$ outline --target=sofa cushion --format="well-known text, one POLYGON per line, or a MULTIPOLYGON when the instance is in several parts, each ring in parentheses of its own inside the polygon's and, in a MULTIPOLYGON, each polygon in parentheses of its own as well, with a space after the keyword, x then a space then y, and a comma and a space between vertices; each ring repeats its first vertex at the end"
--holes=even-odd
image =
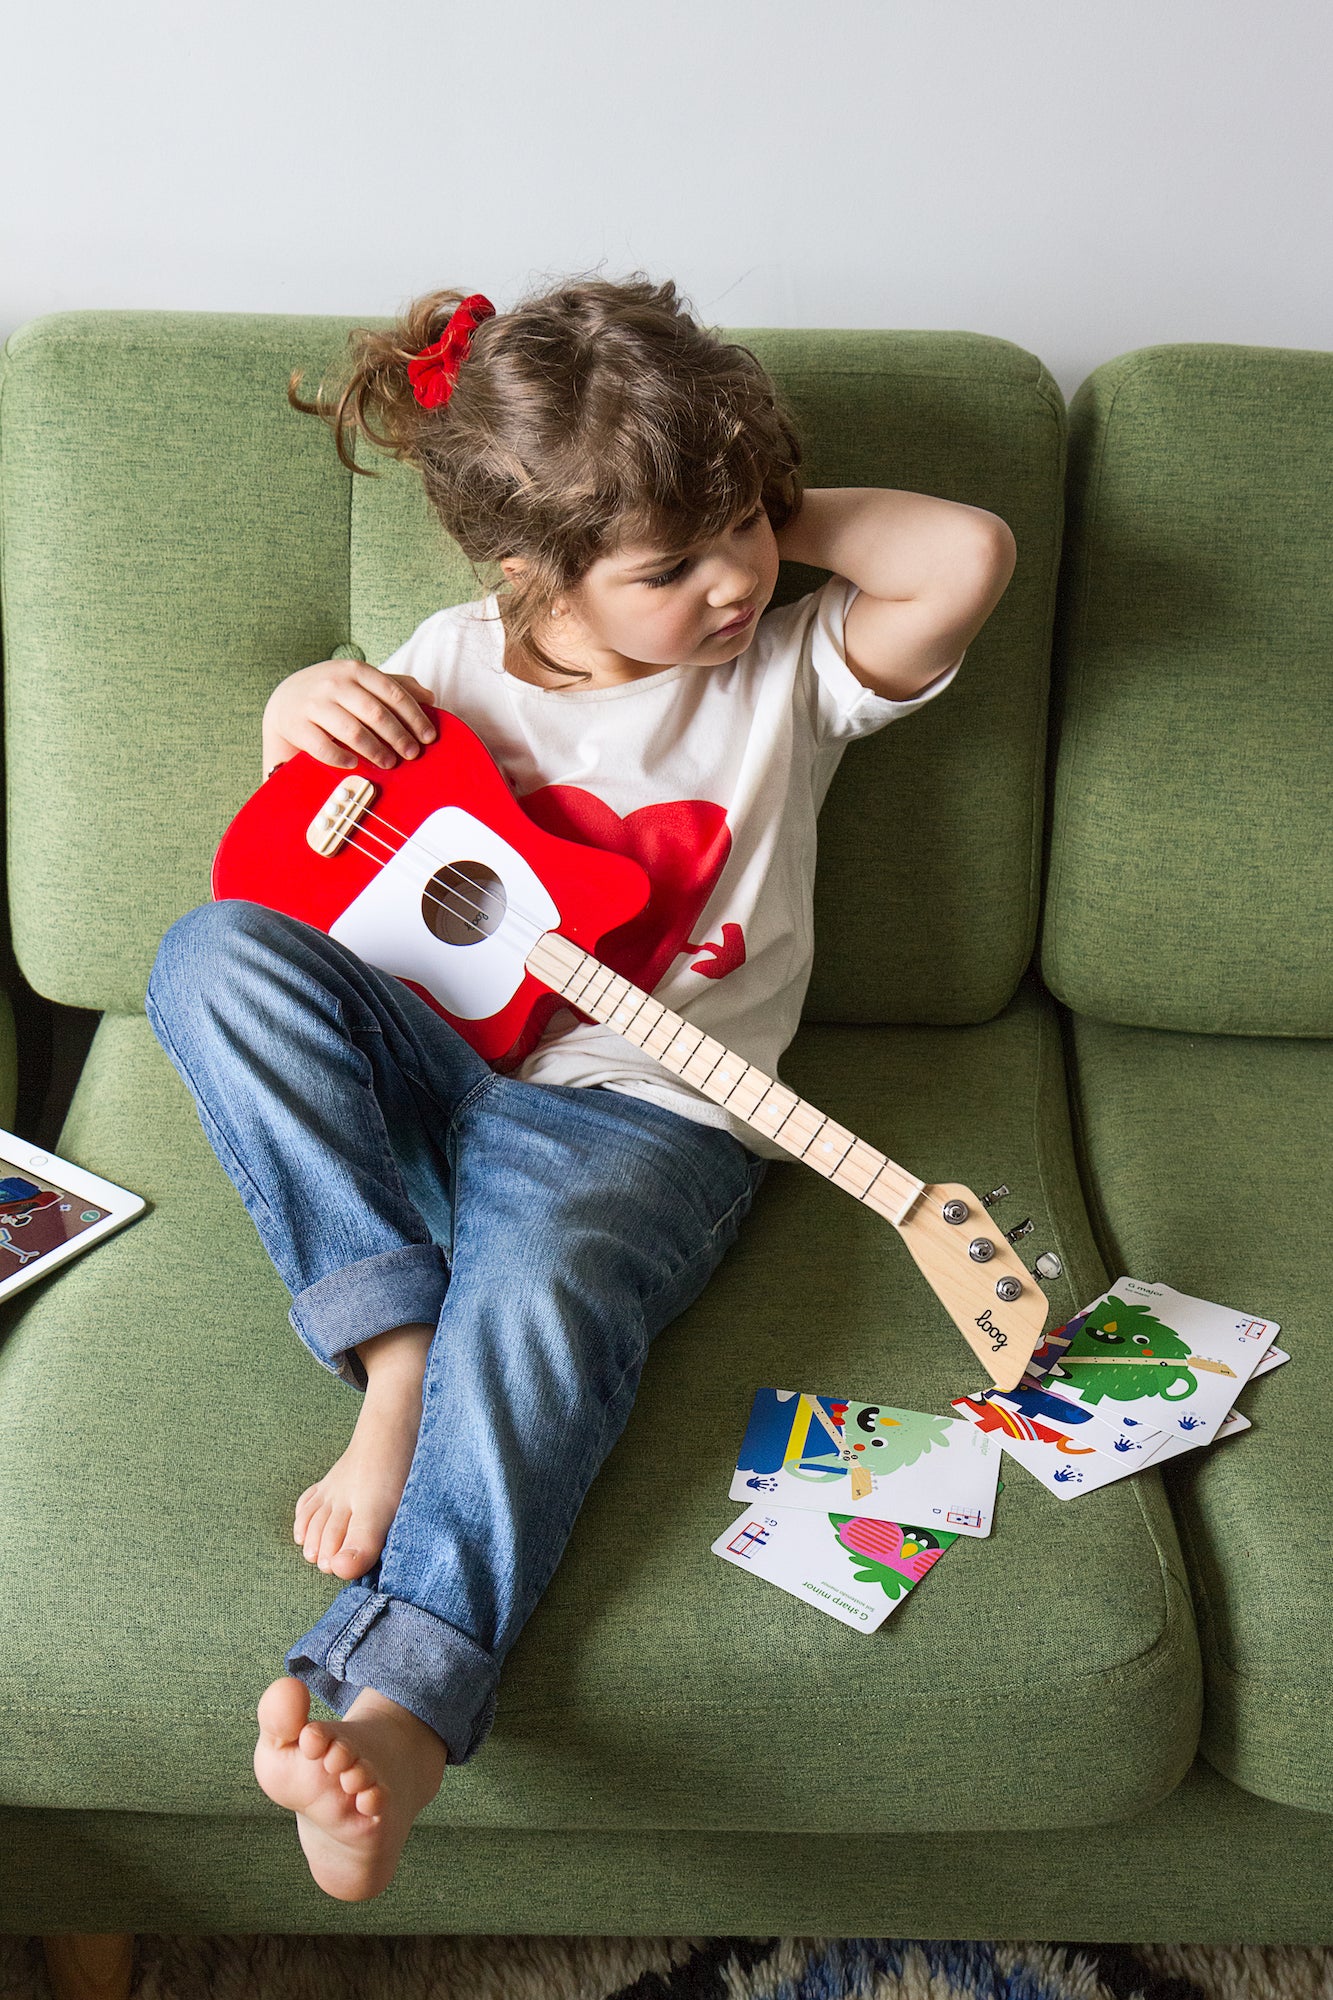
MULTIPOLYGON (((961 1539, 875 1635, 853 1631, 711 1555, 710 1544, 736 1516, 729 1480, 755 1389, 767 1383, 946 1411, 950 1396, 978 1385, 975 1361, 888 1225, 811 1172, 786 1162, 773 1166, 740 1237, 698 1302, 653 1343, 631 1420, 593 1483, 554 1579, 503 1666, 495 1728, 480 1756, 447 1776, 426 1820, 454 1826, 790 1830, 1050 1828, 1116 1819, 1168 1793, 1193 1758, 1200 1692, 1196 1640, 1161 1480, 1150 1472, 1065 1506, 1010 1466, 989 1540, 961 1539)), ((275 1814, 252 1780, 255 1701, 342 1585, 307 1565, 291 1537, 294 1499, 343 1449, 358 1407, 352 1392, 313 1363, 286 1322, 287 1301, 239 1198, 206 1144, 189 1097, 140 1014, 102 1021, 61 1140, 68 1155, 148 1196, 149 1213, 10 1307, 0 1362, 1 1751, 6 1798, 14 1805, 233 1815, 275 1814)), ((793 1086, 921 1175, 1014 1189, 996 1219, 1035 1218, 1034 1248, 1056 1248, 1066 1266, 1052 1303, 1060 1319, 1104 1286, 1073 1169, 1059 1038, 1050 1000, 1028 981, 998 1019, 965 1029, 805 1027, 784 1066, 793 1086)))
MULTIPOLYGON (((128 1010, 139 1006, 158 940, 173 918, 204 898, 218 836, 260 778, 260 717, 271 688, 294 669, 346 648, 380 663, 428 612, 481 594, 479 585, 426 506, 416 477, 388 459, 384 478, 352 480, 322 423, 291 412, 284 397, 289 370, 304 367, 308 385, 339 362, 352 321, 322 317, 91 312, 54 315, 23 328, 9 343, 0 416, 14 933, 22 970, 38 990, 71 1006, 128 1010)), ((896 484, 992 509, 1014 526, 1020 565, 947 700, 850 749, 823 814, 816 906, 817 957, 806 1009, 809 1019, 984 1021, 1007 1003, 1030 957, 1037 919, 1048 657, 1063 500, 1064 400, 1040 360, 1009 342, 969 333, 742 332, 788 394, 810 443, 810 484, 896 484)), ((786 567, 778 602, 812 587, 823 573, 786 567)))
POLYGON ((159 937, 176 916, 208 896, 211 858, 224 826, 261 778, 260 719, 270 691, 287 673, 328 655, 346 635, 350 474, 339 463, 322 425, 288 408, 285 383, 294 366, 318 374, 351 322, 278 316, 82 311, 36 320, 10 338, 0 393, 0 496, 3 555, 9 856, 14 946, 27 981, 48 997, 79 1008, 139 1007, 159 937))
POLYGON ((1070 1023, 1076 1071, 1075 1099, 1094 1215, 1108 1267, 1278 1321, 1292 1361, 1245 1389, 1239 1401, 1255 1428, 1223 1446, 1180 1458, 1163 1472, 1179 1520, 1196 1596, 1206 1678, 1203 1753, 1235 1783, 1284 1804, 1333 1812, 1333 1712, 1328 1699, 1329 1606, 1333 1593, 1333 1535, 1327 1511, 1328 1422, 1333 1410, 1333 1348, 1319 1329, 1328 1318, 1333 1266, 1324 1211, 1333 1115, 1333 1043, 1295 1039, 1193 1036, 1127 1028, 1076 1017, 1070 1023))
POLYGON ((1333 530, 1333 353, 1213 344, 1180 344, 1133 351, 1095 370, 1070 404, 1068 512, 1054 659, 1056 740, 1041 967, 1048 988, 1077 1013, 1129 1025, 1227 1034, 1326 1035, 1333 1033, 1333 991, 1328 944, 1333 927, 1333 857, 1328 806, 1329 659, 1333 649, 1327 554, 1333 530))

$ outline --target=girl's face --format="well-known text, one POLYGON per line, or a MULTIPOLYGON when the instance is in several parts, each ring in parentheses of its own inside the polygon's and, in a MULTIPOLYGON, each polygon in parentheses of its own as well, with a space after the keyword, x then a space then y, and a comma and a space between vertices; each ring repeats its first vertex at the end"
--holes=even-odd
MULTIPOLYGON (((636 544, 597 559, 547 622, 539 640, 554 659, 591 671, 594 686, 626 681, 680 664, 711 665, 737 657, 752 641, 757 621, 769 602, 777 580, 779 557, 774 531, 760 503, 712 540, 691 549, 685 557, 664 557, 650 545, 636 544)), ((543 685, 555 678, 542 672, 543 685)))

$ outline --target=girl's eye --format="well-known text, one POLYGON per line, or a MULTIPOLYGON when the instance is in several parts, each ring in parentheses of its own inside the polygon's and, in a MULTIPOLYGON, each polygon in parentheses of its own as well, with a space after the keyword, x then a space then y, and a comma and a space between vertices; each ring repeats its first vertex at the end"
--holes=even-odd
MULTIPOLYGON (((660 575, 643 579, 647 587, 654 588, 662 587, 677 579, 688 566, 690 558, 683 558, 673 569, 660 575)), ((739 531, 743 533, 752 532, 764 517, 764 510, 761 504, 751 516, 741 523, 739 531)))

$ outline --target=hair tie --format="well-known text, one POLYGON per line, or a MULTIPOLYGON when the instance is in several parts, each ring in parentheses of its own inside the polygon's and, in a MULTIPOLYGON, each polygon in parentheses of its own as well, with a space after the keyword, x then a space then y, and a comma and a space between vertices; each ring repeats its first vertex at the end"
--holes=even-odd
POLYGON ((441 338, 408 361, 408 376, 415 399, 422 408, 431 409, 446 403, 453 391, 459 367, 468 350, 472 335, 479 323, 495 314, 496 308, 483 294, 473 294, 456 307, 441 338))

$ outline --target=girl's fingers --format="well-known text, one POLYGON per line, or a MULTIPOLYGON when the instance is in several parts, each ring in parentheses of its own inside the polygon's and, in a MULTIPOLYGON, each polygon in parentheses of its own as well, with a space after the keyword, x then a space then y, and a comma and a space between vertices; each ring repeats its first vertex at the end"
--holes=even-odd
POLYGON ((385 769, 391 768, 401 757, 417 755, 421 746, 382 705, 376 705, 371 697, 345 689, 340 698, 329 697, 312 703, 306 717, 307 722, 347 750, 385 769))
MULTIPOLYGON (((404 717, 398 707, 378 698, 374 693, 362 688, 346 691, 342 699, 344 708, 366 726, 391 750, 403 757, 415 757, 423 746, 423 740, 404 717)), ((411 697, 403 696, 402 701, 410 701, 411 697)))
POLYGON ((293 732, 294 746, 307 752, 321 762, 340 768, 352 768, 358 759, 352 750, 307 717, 293 732))
POLYGON ((383 737, 345 708, 336 709, 327 732, 358 756, 383 769, 390 769, 400 760, 396 750, 385 741, 383 737))
MULTIPOLYGON (((435 728, 432 718, 424 713, 414 690, 429 703, 429 692, 409 677, 396 677, 367 666, 356 674, 357 685, 364 690, 381 711, 386 710, 406 726, 412 737, 424 744, 434 740, 435 728)), ((371 720, 363 704, 358 704, 358 709, 365 719, 371 720)))

